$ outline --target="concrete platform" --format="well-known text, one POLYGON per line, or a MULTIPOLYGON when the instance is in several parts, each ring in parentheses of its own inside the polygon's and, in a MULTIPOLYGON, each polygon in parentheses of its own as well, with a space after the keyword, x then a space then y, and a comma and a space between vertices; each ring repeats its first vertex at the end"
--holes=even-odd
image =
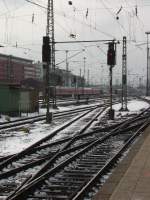
POLYGON ((109 179, 108 179, 100 190, 95 196, 92 200, 150 200, 150 125, 144 132, 144 133, 137 141, 130 150, 126 157, 123 159, 113 172, 109 179))

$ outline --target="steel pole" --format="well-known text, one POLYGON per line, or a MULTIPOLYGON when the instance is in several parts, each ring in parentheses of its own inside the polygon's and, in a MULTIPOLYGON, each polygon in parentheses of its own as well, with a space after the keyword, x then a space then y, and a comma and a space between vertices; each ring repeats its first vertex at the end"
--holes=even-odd
POLYGON ((50 72, 49 67, 49 63, 47 63, 46 79, 46 122, 49 123, 53 120, 52 119, 49 109, 50 109, 50 98, 49 83, 49 74, 50 76, 49 70, 50 72))
POLYGON ((66 79, 66 86, 69 87, 69 69, 68 65, 69 67, 68 58, 68 50, 66 50, 66 76, 67 74, 66 79))
POLYGON ((146 96, 150 95, 149 94, 149 44, 148 43, 149 43, 148 39, 149 41, 148 36, 150 33, 150 32, 145 32, 146 36, 147 34, 147 73, 146 86, 146 96))
POLYGON ((112 110, 112 68, 114 67, 110 66, 110 110, 112 110))
POLYGON ((84 76, 83 89, 83 93, 84 95, 85 82, 85 69, 86 57, 84 57, 84 76))
POLYGON ((147 35, 147 75, 146 88, 146 96, 148 96, 148 71, 149 73, 148 66, 149 65, 148 60, 149 51, 148 42, 148 32, 147 35))

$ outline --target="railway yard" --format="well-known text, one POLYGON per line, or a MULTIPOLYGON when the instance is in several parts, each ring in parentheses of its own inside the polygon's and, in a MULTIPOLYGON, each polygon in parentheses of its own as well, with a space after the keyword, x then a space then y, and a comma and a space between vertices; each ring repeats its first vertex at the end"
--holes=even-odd
POLYGON ((150 200, 150 63, 150 45, 149 41, 150 31, 149 25, 150 9, 150 2, 138 0, 123 1, 99 0, 61 0, 57 1, 51 0, 1 0, 0 5, 0 25, 1 29, 0 40, 0 200, 150 200))
MULTIPOLYGON (((9 122, 2 117, 0 127, 0 147, 1 151, 0 164, 0 200, 9 199, 14 200, 21 199, 55 199, 71 199, 75 200, 79 199, 93 199, 98 190, 102 191, 109 178, 122 160, 127 157, 133 146, 139 139, 150 122, 149 105, 148 101, 136 99, 130 99, 128 105, 130 111, 124 112, 119 111, 121 104, 115 101, 113 107, 116 111, 114 120, 110 120, 108 116, 109 104, 101 99, 96 99, 98 100, 92 103, 65 107, 61 107, 53 113, 53 121, 48 125, 45 120, 45 116, 43 108, 39 114, 35 116, 23 116, 20 118, 10 118, 9 122)), ((96 199, 104 199, 104 193, 101 198, 96 199)), ((109 196, 105 193, 105 198, 109 196)))

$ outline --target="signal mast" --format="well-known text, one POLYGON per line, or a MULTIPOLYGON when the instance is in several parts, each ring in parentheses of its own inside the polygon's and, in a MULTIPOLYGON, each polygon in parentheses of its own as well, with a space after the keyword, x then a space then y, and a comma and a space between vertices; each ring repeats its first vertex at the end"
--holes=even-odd
MULTIPOLYGON (((46 36, 49 36, 50 46, 51 51, 50 52, 50 57, 51 59, 50 64, 50 68, 53 74, 55 74, 55 47, 54 30, 54 5, 53 0, 48 0, 47 15, 47 21, 46 36)), ((53 83, 52 82, 53 89, 52 94, 53 92, 52 99, 53 108, 56 108, 56 86, 55 79, 53 83)))
POLYGON ((50 89, 51 91, 52 102, 53 108, 56 108, 56 84, 55 77, 54 75, 54 79, 53 83, 52 80, 50 83, 50 72, 55 75, 55 49, 54 32, 54 13, 53 0, 48 0, 47 13, 47 21, 46 32, 46 36, 43 37, 42 57, 43 63, 43 67, 45 83, 45 94, 47 111, 46 114, 46 119, 47 123, 50 123, 52 120, 52 114, 53 113, 49 112, 50 105, 49 100, 50 102, 50 89), (50 87, 50 85, 52 86, 54 87, 50 87))

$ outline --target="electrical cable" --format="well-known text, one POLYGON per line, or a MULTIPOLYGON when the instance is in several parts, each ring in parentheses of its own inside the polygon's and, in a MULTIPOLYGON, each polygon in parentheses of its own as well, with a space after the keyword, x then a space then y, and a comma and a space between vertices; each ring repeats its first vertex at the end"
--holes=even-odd
MULTIPOLYGON (((86 26, 93 29, 94 30, 101 33, 101 34, 105 34, 104 35, 112 38, 116 38, 114 36, 109 33, 107 33, 103 31, 98 28, 95 29, 95 27, 84 22, 83 22, 80 20, 76 18, 75 20, 82 25, 86 26)), ((64 16, 62 14, 58 14, 62 16, 65 17, 63 18, 68 17, 68 19, 72 19, 72 16, 68 16, 67 14, 64 16)))
MULTIPOLYGON (((107 7, 103 0, 101 0, 101 2, 109 13, 110 13, 111 17, 112 15, 116 22, 116 16, 114 16, 113 12, 107 7)), ((117 23, 121 29, 122 28, 127 34, 128 35, 130 34, 128 32, 120 22, 119 23, 117 19, 117 23)), ((121 34, 123 37, 122 33, 121 34)))
MULTIPOLYGON (((63 28, 63 26, 57 23, 59 26, 62 26, 61 28, 64 29, 65 32, 69 33, 69 31, 68 32, 66 28, 63 28)), ((88 25, 86 25, 86 23, 84 21, 82 22, 84 25, 87 26, 91 28, 91 25, 87 23, 88 25)), ((93 30, 97 31, 97 30, 95 30, 95 26, 92 26, 92 28, 93 30)), ((109 37, 113 37, 114 38, 114 36, 111 36, 109 35, 109 37)), ((77 16, 75 20, 77 20, 78 21, 77 16)), ((37 26, 40 26, 37 24, 37 26)), ((96 27, 96 29, 99 29, 96 27)), ((95 10, 94 8, 93 10, 95 10)), ((46 10, 46 7, 45 7, 46 10)), ((21 20, 21 19, 18 19, 21 20)), ((39 1, 38 1, 39 2, 39 1)), ((128 7, 129 7, 129 6, 128 7)), ((43 9, 42 10, 43 10, 43 9)), ((67 15, 66 15, 67 16, 67 15)), ((70 19, 69 19, 70 20, 70 19)), ((95 20, 96 21, 96 20, 95 20)), ((67 26, 66 26, 67 27, 67 26)), ((99 32, 99 31, 98 31, 99 32)), ((108 35, 107 36, 108 36, 108 35)))
MULTIPOLYGON (((81 24, 85 25, 91 28, 91 27, 95 30, 100 32, 110 37, 114 37, 113 36, 107 33, 103 33, 105 32, 98 30, 100 29, 96 29, 92 26, 82 22, 79 23, 83 23, 81 24)), ((44 9, 48 9, 47 8, 41 5, 36 3, 29 0, 24 0, 30 3, 40 7, 44 9)), ((75 17, 72 19, 75 20, 79 22, 79 20, 75 19, 75 17)), ((66 15, 64 16, 63 14, 63 17, 66 17, 66 15)), ((61 16, 62 14, 61 12, 61 14, 59 13, 61 16)), ((71 17, 71 16, 70 15, 70 17, 71 17)))
POLYGON ((46 9, 48 8, 37 3, 33 2, 29 0, 24 0, 27 2, 37 6, 44 9, 46 9))
MULTIPOLYGON (((91 28, 92 28, 97 31, 102 33, 103 34, 104 34, 110 37, 115 37, 109 34, 99 30, 100 29, 94 29, 96 28, 92 26, 82 22, 78 20, 74 17, 73 20, 74 20, 81 23, 83 25, 85 25, 91 28)), ((47 8, 41 5, 36 3, 29 0, 24 0, 30 3, 40 7, 44 9, 48 9, 47 8)), ((63 13, 60 13, 58 14, 64 17, 68 16, 65 14, 65 16, 63 15, 61 14, 63 13)), ((69 18, 72 18, 70 15, 69 18)))
MULTIPOLYGON (((84 50, 83 50, 79 52, 72 55, 73 56, 68 57, 68 60, 84 52, 84 50)), ((57 66, 67 61, 66 60, 66 59, 56 64, 56 66, 57 66)))

